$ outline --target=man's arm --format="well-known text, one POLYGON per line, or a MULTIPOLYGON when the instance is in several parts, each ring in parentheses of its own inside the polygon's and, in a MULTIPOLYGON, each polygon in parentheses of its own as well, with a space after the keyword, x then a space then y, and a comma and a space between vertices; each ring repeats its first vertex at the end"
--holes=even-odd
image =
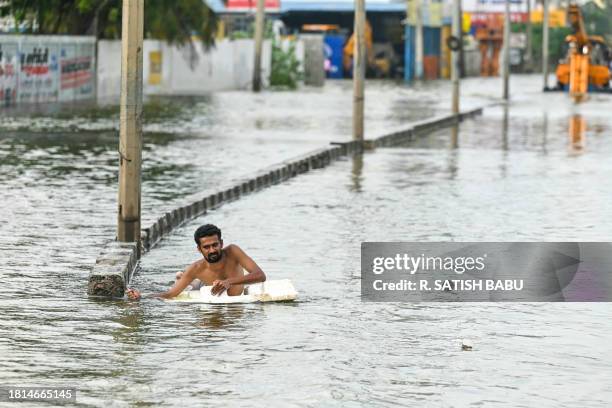
MULTIPOLYGON (((194 279, 194 273, 196 269, 195 264, 191 264, 182 275, 180 279, 175 283, 175 285, 165 292, 150 294, 145 297, 152 298, 162 298, 167 299, 175 297, 183 291, 194 279)), ((128 289, 126 292, 129 298, 133 300, 138 300, 141 296, 137 290, 133 289, 128 289)))
POLYGON ((236 258, 238 263, 249 273, 245 275, 234 277, 223 280, 216 280, 213 284, 211 291, 212 294, 220 294, 233 285, 258 283, 266 281, 266 276, 262 269, 239 247, 236 245, 231 245, 226 249, 236 258))

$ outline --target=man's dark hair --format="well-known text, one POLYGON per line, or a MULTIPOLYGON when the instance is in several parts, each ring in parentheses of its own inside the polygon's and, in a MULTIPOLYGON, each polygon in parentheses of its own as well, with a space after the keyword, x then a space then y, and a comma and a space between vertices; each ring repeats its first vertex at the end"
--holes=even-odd
POLYGON ((219 228, 212 224, 207 224, 201 226, 195 231, 194 238, 197 245, 199 246, 200 242, 200 238, 210 236, 217 235, 220 241, 221 239, 221 231, 219 228))

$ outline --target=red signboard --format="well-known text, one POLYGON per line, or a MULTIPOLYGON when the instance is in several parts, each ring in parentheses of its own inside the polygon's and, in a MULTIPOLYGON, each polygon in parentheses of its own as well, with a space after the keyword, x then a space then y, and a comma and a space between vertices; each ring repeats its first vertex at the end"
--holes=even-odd
MULTIPOLYGON (((482 13, 475 13, 471 14, 471 24, 477 26, 483 23, 487 23, 491 19, 497 19, 503 27, 503 22, 505 17, 503 12, 492 12, 486 13, 480 12, 482 13)), ((510 19, 512 23, 526 23, 528 19, 527 13, 521 12, 510 12, 510 19)))
MULTIPOLYGON (((250 9, 255 10, 257 6, 257 0, 228 0, 226 8, 229 10, 241 10, 250 9)), ((265 8, 269 10, 280 10, 280 0, 265 0, 265 8)))

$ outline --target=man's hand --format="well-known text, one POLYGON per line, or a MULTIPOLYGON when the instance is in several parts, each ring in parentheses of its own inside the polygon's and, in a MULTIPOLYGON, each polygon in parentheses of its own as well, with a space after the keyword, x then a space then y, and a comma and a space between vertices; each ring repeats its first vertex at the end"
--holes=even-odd
POLYGON ((211 292, 214 295, 221 295, 223 292, 228 290, 231 286, 231 284, 227 281, 229 280, 215 280, 212 285, 211 292))
POLYGON ((132 288, 128 288, 126 291, 126 296, 127 294, 128 299, 133 300, 138 300, 141 298, 141 294, 137 290, 132 288))

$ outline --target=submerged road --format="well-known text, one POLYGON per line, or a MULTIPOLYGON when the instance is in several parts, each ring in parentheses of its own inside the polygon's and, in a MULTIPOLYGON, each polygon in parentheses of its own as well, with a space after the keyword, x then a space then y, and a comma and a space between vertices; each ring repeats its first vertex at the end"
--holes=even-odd
MULTIPOLYGON (((92 406, 145 404, 175 406, 219 403, 250 406, 377 405, 441 405, 444 401, 491 406, 605 406, 612 397, 609 342, 612 308, 607 304, 502 304, 468 305, 362 303, 359 296, 359 250, 361 241, 530 241, 553 240, 608 241, 612 224, 612 187, 607 181, 611 168, 612 99, 601 95, 576 108, 561 94, 539 94, 539 77, 522 77, 512 81, 521 91, 507 110, 499 106, 486 110, 483 117, 461 124, 458 149, 449 148, 450 130, 442 130, 403 147, 382 149, 343 161, 224 206, 183 227, 144 257, 134 285, 145 292, 168 287, 176 271, 198 257, 191 236, 199 223, 214 222, 223 229, 225 241, 242 245, 273 279, 290 278, 302 295, 300 303, 281 305, 195 306, 166 305, 150 299, 140 303, 91 301, 85 297, 86 277, 101 244, 114 234, 117 164, 115 114, 88 113, 75 117, 2 117, 0 148, 2 204, 0 247, 3 321, 0 327, 0 371, 6 383, 26 385, 72 385, 79 388, 78 402, 92 406), (474 342, 472 353, 460 352, 462 337, 474 342), (569 132, 584 121, 584 133, 569 132)), ((350 135, 350 105, 334 110, 350 99, 350 88, 332 84, 322 92, 265 94, 228 93, 201 100, 165 101, 153 108, 146 126, 144 212, 219 182, 225 177, 235 177, 350 135)), ((371 134, 445 111, 446 83, 434 83, 415 90, 381 82, 366 103, 371 134)), ((472 104, 492 101, 489 89, 476 81, 465 84, 472 104)), ((489 80, 490 89, 500 81, 489 80)))

